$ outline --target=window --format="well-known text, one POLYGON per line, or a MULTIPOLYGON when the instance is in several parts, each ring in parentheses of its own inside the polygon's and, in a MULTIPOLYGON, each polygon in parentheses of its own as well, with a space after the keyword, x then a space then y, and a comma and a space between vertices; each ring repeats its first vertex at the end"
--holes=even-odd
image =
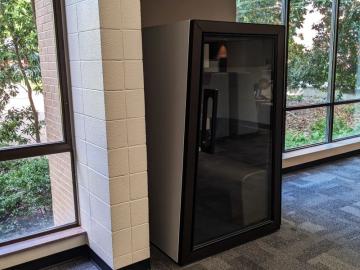
POLYGON ((288 34, 287 45, 288 56, 287 67, 287 86, 286 111, 285 140, 284 151, 288 151, 319 144, 327 143, 360 135, 360 0, 261 0, 255 1, 237 0, 237 20, 243 22, 277 24, 281 23, 286 25, 288 34), (268 16, 262 13, 263 9, 267 12, 268 16))
POLYGON ((64 51, 64 42, 62 36, 61 11, 62 7, 59 1, 40 1, 22 0, 6 1, 0 0, 0 246, 48 232, 77 225, 77 215, 74 185, 73 162, 73 152, 67 87, 66 66, 64 51))

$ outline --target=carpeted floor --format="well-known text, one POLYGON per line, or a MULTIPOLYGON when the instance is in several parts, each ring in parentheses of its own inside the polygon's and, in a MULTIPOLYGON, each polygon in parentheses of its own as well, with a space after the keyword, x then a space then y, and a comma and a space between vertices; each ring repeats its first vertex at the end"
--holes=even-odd
MULTIPOLYGON (((260 270, 264 269, 279 270, 317 270, 351 270, 360 269, 360 157, 355 157, 285 175, 283 179, 283 220, 281 230, 271 235, 243 245, 188 266, 183 269, 206 270, 224 270, 239 269, 260 270)), ((175 269, 181 269, 156 249, 152 249, 152 269, 156 270, 175 269)), ((69 262, 67 268, 51 268, 58 270, 69 269, 74 270, 93 269, 95 268, 78 268, 71 268, 69 262)), ((90 263, 83 260, 85 264, 90 263)))

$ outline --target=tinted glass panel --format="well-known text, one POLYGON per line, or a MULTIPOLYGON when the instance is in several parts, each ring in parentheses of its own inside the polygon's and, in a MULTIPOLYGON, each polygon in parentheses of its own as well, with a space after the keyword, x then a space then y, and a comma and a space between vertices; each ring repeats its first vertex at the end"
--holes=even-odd
POLYGON ((236 0, 237 10, 237 21, 240 22, 248 23, 271 24, 282 24, 282 0, 236 0))
POLYGON ((202 89, 202 103, 200 121, 200 143, 199 147, 196 185, 194 233, 194 246, 198 245, 235 232, 270 218, 270 198, 271 172, 272 165, 271 158, 271 145, 272 141, 271 122, 273 101, 272 99, 274 67, 274 40, 270 38, 250 37, 234 37, 210 35, 206 35, 204 41, 204 59, 202 89))
POLYGON ((69 153, 64 153, 45 156, 0 162, 0 243, 34 234, 60 226, 75 222, 75 212, 73 186, 71 168, 71 159, 69 153))
POLYGON ((354 104, 336 105, 334 109, 333 137, 335 139, 339 139, 348 137, 358 135, 360 134, 360 106, 359 102, 354 104))
POLYGON ((360 99, 360 0, 340 0, 340 9, 338 31, 338 49, 337 54, 336 77, 336 89, 335 98, 338 102, 339 100, 360 99))
POLYGON ((290 3, 289 28, 288 53, 288 74, 287 97, 287 107, 291 106, 323 103, 328 101, 329 93, 328 89, 329 69, 329 56, 332 9, 332 0, 317 1, 301 0, 292 0, 290 3))
POLYGON ((15 1, 1 1, 0 24, 0 147, 4 147, 63 141, 61 99, 58 81, 58 76, 54 22, 50 5, 44 8, 49 15, 38 16, 37 24, 31 0, 19 0, 15 1))
POLYGON ((327 107, 318 107, 320 108, 315 108, 299 110, 294 110, 286 112, 286 126, 285 145, 285 149, 288 150, 294 148, 302 147, 324 142, 326 142, 327 118, 327 107))

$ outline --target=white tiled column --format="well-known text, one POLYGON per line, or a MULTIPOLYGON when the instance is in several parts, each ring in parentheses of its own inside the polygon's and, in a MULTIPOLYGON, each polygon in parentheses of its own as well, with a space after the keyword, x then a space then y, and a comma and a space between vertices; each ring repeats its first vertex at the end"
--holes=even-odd
POLYGON ((90 247, 114 270, 149 258, 148 194, 147 189, 147 173, 144 97, 141 34, 140 0, 67 0, 66 4, 74 112, 77 155, 77 170, 78 176, 81 223, 88 233, 90 247))

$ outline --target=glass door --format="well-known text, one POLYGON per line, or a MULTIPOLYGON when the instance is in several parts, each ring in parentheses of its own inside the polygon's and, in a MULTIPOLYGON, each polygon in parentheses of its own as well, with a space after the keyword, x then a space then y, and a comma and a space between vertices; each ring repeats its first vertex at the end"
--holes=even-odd
POLYGON ((192 46, 191 85, 189 96, 189 123, 187 138, 187 155, 184 204, 185 208, 183 222, 183 261, 192 261, 270 233, 279 228, 280 224, 281 190, 280 176, 281 172, 281 161, 283 101, 284 82, 283 78, 284 52, 284 30, 282 26, 269 26, 233 23, 199 22, 194 27, 192 46))
POLYGON ((200 138, 200 144, 197 163, 197 172, 195 194, 193 245, 196 247, 237 232, 270 219, 271 215, 272 140, 273 92, 275 53, 275 45, 274 38, 268 37, 235 36, 206 34, 203 40, 203 65, 201 93, 200 138))

